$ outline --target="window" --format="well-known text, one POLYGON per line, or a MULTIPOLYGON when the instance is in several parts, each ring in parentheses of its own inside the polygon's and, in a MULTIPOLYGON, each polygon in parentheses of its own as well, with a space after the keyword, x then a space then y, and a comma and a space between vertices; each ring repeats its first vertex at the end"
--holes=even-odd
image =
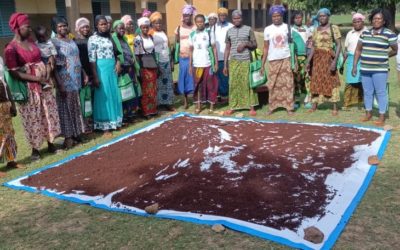
POLYGON ((261 10, 262 8, 262 4, 258 4, 258 10, 261 10))
POLYGON ((135 21, 136 17, 136 6, 135 2, 129 1, 124 1, 122 0, 120 3, 121 12, 121 16, 126 15, 130 15, 135 21))
POLYGON ((0 37, 9 37, 13 35, 12 31, 10 30, 8 25, 10 16, 15 12, 16 12, 15 7, 15 2, 12 0, 0 0, 0 7, 1 5, 0 12, 0 37))
POLYGON ((67 16, 66 11, 66 9, 65 0, 55 0, 57 15, 58 16, 66 17, 67 16))
POLYGON ((227 8, 228 10, 228 1, 220 1, 220 7, 227 8))
POLYGON ((157 11, 157 3, 155 2, 148 2, 148 7, 147 7, 149 11, 153 12, 157 11))
POLYGON ((109 0, 92 0, 92 10, 94 19, 97 15, 110 15, 110 4, 109 0))
POLYGON ((252 9, 251 4, 252 3, 248 3, 248 6, 247 6, 249 10, 252 9))

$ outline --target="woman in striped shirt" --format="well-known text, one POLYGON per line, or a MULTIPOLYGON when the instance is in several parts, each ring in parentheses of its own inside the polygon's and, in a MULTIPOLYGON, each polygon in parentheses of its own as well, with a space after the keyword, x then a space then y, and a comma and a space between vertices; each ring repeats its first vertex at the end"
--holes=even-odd
POLYGON ((360 59, 361 61, 361 73, 364 96, 364 103, 366 111, 366 115, 361 121, 365 122, 372 120, 372 110, 374 94, 375 94, 378 102, 379 110, 379 118, 374 125, 383 126, 385 121, 385 114, 388 108, 387 83, 389 67, 389 57, 397 55, 397 38, 395 34, 387 28, 389 25, 390 15, 385 9, 376 9, 371 12, 369 19, 372 25, 372 29, 369 29, 363 32, 358 42, 355 54, 355 58, 353 64, 353 68, 352 73, 354 77, 357 73, 357 64, 360 59))

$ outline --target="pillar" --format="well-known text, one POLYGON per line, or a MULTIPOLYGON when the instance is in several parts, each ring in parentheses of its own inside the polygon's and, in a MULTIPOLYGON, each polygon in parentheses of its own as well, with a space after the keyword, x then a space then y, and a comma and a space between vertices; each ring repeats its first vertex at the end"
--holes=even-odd
POLYGON ((255 0, 251 0, 251 26, 254 31, 255 28, 255 0))
POLYGON ((241 0, 237 0, 237 10, 241 10, 241 0))
POLYGON ((267 25, 266 19, 267 17, 267 0, 262 0, 262 26, 264 29, 267 25))
POLYGON ((65 0, 66 10, 67 19, 69 23, 70 31, 74 33, 75 33, 74 26, 75 22, 80 16, 79 0, 65 0))
POLYGON ((141 9, 143 10, 147 8, 147 0, 141 0, 141 9))

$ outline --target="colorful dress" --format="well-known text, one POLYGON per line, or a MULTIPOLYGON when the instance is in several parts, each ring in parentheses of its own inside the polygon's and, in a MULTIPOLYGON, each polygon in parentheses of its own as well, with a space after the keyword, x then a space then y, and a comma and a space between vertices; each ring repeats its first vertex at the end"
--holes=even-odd
POLYGON ((331 65, 335 57, 335 53, 333 50, 333 36, 335 40, 341 38, 341 34, 338 26, 332 25, 333 34, 331 34, 331 29, 323 30, 315 29, 312 37, 314 49, 313 62, 311 77, 310 91, 312 95, 312 103, 320 103, 329 102, 336 103, 340 101, 340 83, 338 71, 331 72, 331 65))
POLYGON ((98 79, 99 77, 100 86, 94 90, 93 114, 94 124, 94 129, 105 130, 112 130, 122 126, 123 113, 122 110, 122 100, 118 85, 117 75, 115 71, 115 67, 116 61, 114 48, 110 37, 105 37, 95 34, 89 38, 88 45, 89 61, 96 64, 98 79))
MULTIPOLYGON (((19 108, 19 112, 21 115, 26 138, 33 149, 39 150, 43 142, 47 140, 48 142, 53 143, 55 138, 60 134, 60 130, 59 117, 55 98, 52 89, 42 90, 41 85, 36 82, 28 82, 28 103, 20 104, 19 108)), ((40 49, 32 42, 29 44, 32 50, 27 50, 23 48, 13 39, 7 46, 4 52, 5 56, 5 63, 9 69, 19 69, 24 66, 28 73, 34 75, 38 73, 37 69, 44 65, 41 61, 40 49)))
POLYGON ((250 86, 249 82, 250 52, 247 48, 241 53, 237 52, 238 45, 242 42, 253 41, 251 42, 256 42, 254 33, 249 26, 243 25, 239 27, 235 26, 228 30, 225 42, 231 44, 229 67, 229 108, 232 110, 248 109, 258 105, 258 97, 256 92, 250 86))
POLYGON ((82 69, 79 54, 79 50, 74 41, 55 38, 52 41, 57 51, 56 60, 56 73, 58 74, 60 82, 65 88, 66 96, 62 98, 60 91, 57 91, 56 97, 60 121, 61 133, 65 138, 77 137, 84 132, 84 125, 81 110, 79 94, 81 87, 81 79, 82 69))
MULTIPOLYGON (((140 75, 142 87, 142 91, 141 106, 144 116, 154 115, 157 114, 157 69, 141 68, 140 71, 140 75)), ((135 54, 141 61, 141 57, 146 54, 154 54, 154 43, 152 37, 143 38, 140 34, 135 39, 135 54)))
POLYGON ((172 73, 171 66, 170 53, 168 39, 167 35, 163 31, 159 32, 154 30, 153 35, 155 50, 158 61, 160 71, 157 80, 157 95, 158 105, 174 105, 174 94, 172 73))

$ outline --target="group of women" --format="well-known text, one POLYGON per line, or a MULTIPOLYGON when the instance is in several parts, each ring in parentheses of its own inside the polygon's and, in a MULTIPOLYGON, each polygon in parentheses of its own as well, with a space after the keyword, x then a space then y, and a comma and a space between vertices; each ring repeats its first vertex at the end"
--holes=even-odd
MULTIPOLYGON (((47 39, 42 26, 36 30, 37 42, 33 42, 28 15, 15 12, 8 21, 15 38, 5 48, 5 64, 12 78, 27 83, 27 98, 18 105, 26 137, 32 149, 32 160, 40 160, 39 148, 47 141, 49 153, 57 152, 53 141, 59 136, 65 137, 64 145, 67 149, 82 141, 82 134, 96 130, 103 131, 107 137, 112 131, 133 120, 140 110, 145 118, 157 115, 159 106, 163 106, 168 110, 174 110, 174 91, 172 77, 174 62, 167 35, 164 31, 162 15, 158 12, 151 13, 147 11, 136 23, 140 30, 133 31, 134 24, 131 16, 126 15, 110 24, 106 17, 101 15, 95 18, 93 34, 88 18, 79 18, 75 24, 76 37, 72 39, 66 18, 58 17, 52 18, 52 28, 56 35, 51 40, 47 39)), ((364 16, 358 13, 353 16, 353 30, 348 33, 345 44, 345 53, 342 59, 341 36, 339 28, 329 22, 331 12, 325 8, 318 11, 318 23, 313 30, 303 25, 301 13, 294 13, 292 28, 283 22, 285 10, 283 6, 277 5, 270 8, 272 24, 264 29, 264 50, 260 74, 264 74, 265 65, 268 60, 269 115, 280 107, 286 109, 289 115, 294 114, 296 92, 304 88, 308 94, 305 101, 312 104, 308 112, 315 112, 319 104, 326 102, 333 103, 332 115, 338 115, 338 103, 340 99, 340 82, 338 73, 343 67, 343 62, 347 63, 345 98, 345 107, 359 102, 363 98, 366 114, 361 121, 370 121, 372 117, 372 108, 375 95, 378 103, 380 116, 375 125, 383 125, 388 104, 388 98, 386 93, 389 63, 388 58, 397 54, 397 36, 388 27, 389 19, 385 9, 373 10, 369 18, 372 25, 371 30, 364 27, 364 16), (290 48, 290 38, 295 42, 294 52, 290 48)), ((205 27, 206 16, 197 15, 193 24, 194 6, 186 5, 183 10, 182 24, 175 30, 176 40, 180 43, 179 54, 179 74, 178 91, 185 96, 185 109, 188 105, 187 94, 195 92, 196 112, 201 112, 201 102, 211 102, 211 112, 220 92, 217 85, 229 81, 229 109, 223 113, 230 116, 236 109, 250 108, 250 115, 256 115, 254 107, 259 104, 256 93, 248 84, 249 67, 252 59, 251 53, 257 46, 255 36, 251 28, 242 24, 242 12, 234 11, 232 15, 233 25, 226 22, 228 11, 222 7, 211 19, 215 29, 205 27)), ((9 90, 1 77, 0 96, 1 125, 5 128, 0 136, 2 140, 1 155, 13 166, 19 166, 15 163, 16 145, 10 120, 16 110, 9 90)))

